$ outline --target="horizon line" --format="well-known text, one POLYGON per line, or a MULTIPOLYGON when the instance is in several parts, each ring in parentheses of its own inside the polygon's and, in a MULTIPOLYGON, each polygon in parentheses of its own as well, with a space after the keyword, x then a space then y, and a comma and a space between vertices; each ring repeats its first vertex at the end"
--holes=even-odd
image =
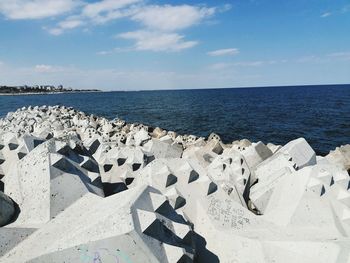
POLYGON ((120 90, 101 90, 101 92, 130 92, 151 91, 174 91, 195 90, 207 90, 228 89, 244 89, 265 88, 277 88, 298 87, 305 87, 326 86, 349 86, 350 84, 350 83, 340 83, 336 84, 308 84, 288 85, 274 85, 268 86, 270 85, 262 86, 249 86, 229 87, 222 87, 214 88, 216 87, 210 88, 183 88, 163 89, 140 89, 120 90))

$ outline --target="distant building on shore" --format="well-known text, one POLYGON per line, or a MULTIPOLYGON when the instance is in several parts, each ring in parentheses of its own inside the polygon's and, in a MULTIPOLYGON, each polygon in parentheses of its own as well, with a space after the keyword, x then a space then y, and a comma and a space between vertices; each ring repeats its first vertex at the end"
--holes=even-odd
POLYGON ((100 91, 95 89, 91 90, 92 89, 86 90, 75 90, 69 87, 70 88, 64 88, 64 86, 62 85, 55 86, 53 85, 36 85, 30 86, 26 85, 20 86, 11 86, 3 85, 1 86, 0 87, 0 94, 4 94, 31 93, 39 93, 66 92, 77 92, 96 91, 100 91))

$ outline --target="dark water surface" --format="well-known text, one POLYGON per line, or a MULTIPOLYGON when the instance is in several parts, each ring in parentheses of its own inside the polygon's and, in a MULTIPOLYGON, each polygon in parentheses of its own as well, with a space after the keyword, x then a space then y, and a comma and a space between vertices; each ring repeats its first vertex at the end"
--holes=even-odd
POLYGON ((86 112, 106 117, 110 119, 117 117, 124 119, 129 122, 139 122, 153 126, 157 126, 183 133, 207 136, 213 131, 218 133, 225 142, 246 138, 252 141, 272 142, 278 144, 284 144, 293 139, 303 136, 319 154, 324 154, 337 146, 350 143, 350 85, 329 85, 325 86, 268 87, 261 88, 193 90, 161 91, 115 92, 17 96, 0 96, 0 117, 4 117, 8 112, 24 106, 35 105, 61 105, 72 106, 86 112))

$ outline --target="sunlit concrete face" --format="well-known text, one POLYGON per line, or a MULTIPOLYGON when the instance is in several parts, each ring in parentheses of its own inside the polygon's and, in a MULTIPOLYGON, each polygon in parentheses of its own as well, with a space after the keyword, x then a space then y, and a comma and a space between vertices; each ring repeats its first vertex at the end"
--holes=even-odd
POLYGON ((62 106, 23 107, 0 121, 0 172, 1 176, 0 213, 0 262, 89 262, 93 261, 108 262, 239 262, 245 260, 256 262, 345 262, 349 261, 350 243, 349 237, 350 231, 349 146, 337 148, 325 157, 317 156, 305 139, 301 138, 292 141, 283 146, 242 140, 224 144, 218 135, 213 133, 207 138, 181 134, 156 127, 130 123, 117 119, 112 121, 62 106))

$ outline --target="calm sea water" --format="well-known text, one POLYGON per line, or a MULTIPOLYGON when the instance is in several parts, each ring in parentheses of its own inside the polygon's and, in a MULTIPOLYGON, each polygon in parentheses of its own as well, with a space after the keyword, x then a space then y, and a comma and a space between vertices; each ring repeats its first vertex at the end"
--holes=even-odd
POLYGON ((86 112, 106 117, 111 119, 117 117, 124 119, 129 122, 139 122, 153 126, 157 126, 183 133, 207 136, 212 132, 217 132, 225 142, 246 138, 252 141, 272 142, 278 144, 284 144, 293 139, 303 136, 319 154, 325 154, 337 146, 350 143, 350 85, 330 85, 328 86, 307 86, 228 89, 194 90, 160 91, 116 92, 66 94, 15 96, 0 96, 0 117, 4 117, 8 112, 24 106, 35 105, 61 105, 72 106, 86 112))

